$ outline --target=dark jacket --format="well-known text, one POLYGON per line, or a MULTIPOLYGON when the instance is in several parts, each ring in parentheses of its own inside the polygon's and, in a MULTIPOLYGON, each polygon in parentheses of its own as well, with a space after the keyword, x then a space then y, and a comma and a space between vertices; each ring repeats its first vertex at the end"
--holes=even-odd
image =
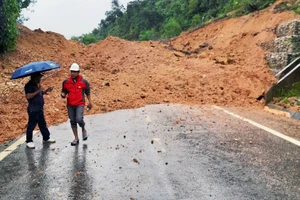
MULTIPOLYGON (((28 99, 28 106, 27 108, 28 112, 36 112, 43 111, 44 107, 44 102, 43 93, 41 92, 39 92, 36 96, 30 99, 28 99)), ((36 91, 39 89, 37 84, 34 84, 31 80, 24 86, 25 94, 37 92, 36 91)))

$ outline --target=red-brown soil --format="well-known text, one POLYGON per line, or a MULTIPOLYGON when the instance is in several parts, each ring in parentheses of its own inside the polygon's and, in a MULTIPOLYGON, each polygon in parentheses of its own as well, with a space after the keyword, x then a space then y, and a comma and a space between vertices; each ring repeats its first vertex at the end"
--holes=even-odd
POLYGON ((60 98, 60 93, 62 81, 69 76, 69 67, 71 63, 76 62, 82 66, 81 74, 90 82, 92 89, 92 98, 94 107, 87 114, 101 113, 121 109, 141 107, 148 104, 174 103, 191 104, 211 104, 218 105, 262 108, 264 104, 263 100, 258 101, 257 97, 263 94, 276 79, 271 73, 265 59, 266 53, 260 45, 275 38, 274 29, 280 24, 300 17, 291 12, 273 13, 273 6, 261 11, 238 18, 234 18, 218 21, 197 30, 185 32, 178 37, 164 42, 153 41, 141 42, 132 42, 113 37, 108 37, 103 41, 87 46, 74 41, 67 40, 60 34, 38 30, 33 31, 20 25, 20 35, 16 50, 0 56, 0 144, 25 133, 27 120, 27 101, 24 94, 23 88, 28 78, 13 80, 9 79, 13 71, 19 67, 32 61, 49 60, 55 61, 61 65, 61 71, 42 81, 43 87, 54 86, 54 90, 49 95, 45 96, 45 114, 48 126, 67 121, 66 101, 60 98), (104 85, 109 82, 109 86, 104 85))

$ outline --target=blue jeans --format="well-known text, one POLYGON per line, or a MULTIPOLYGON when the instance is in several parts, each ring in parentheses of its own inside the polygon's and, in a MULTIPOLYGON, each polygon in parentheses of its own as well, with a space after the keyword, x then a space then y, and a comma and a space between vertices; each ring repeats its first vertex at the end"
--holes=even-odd
POLYGON ((67 106, 69 119, 70 119, 71 127, 73 128, 77 128, 77 122, 81 128, 84 128, 85 124, 84 120, 83 119, 84 110, 84 106, 67 106))
POLYGON ((38 124, 40 131, 43 137, 43 140, 47 141, 50 137, 50 133, 47 127, 47 126, 44 115, 44 111, 42 111, 32 112, 28 111, 28 115, 29 117, 27 126, 26 137, 26 142, 33 142, 32 138, 33 136, 33 131, 35 128, 37 124, 38 124))

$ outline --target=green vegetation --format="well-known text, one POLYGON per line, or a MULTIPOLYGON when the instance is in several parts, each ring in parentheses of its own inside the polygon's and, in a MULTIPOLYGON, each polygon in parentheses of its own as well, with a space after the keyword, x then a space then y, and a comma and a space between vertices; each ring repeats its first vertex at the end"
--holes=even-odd
MULTIPOLYGON (((100 21, 97 27, 90 33, 84 34, 78 37, 72 37, 73 40, 77 40, 85 44, 90 44, 104 39, 108 36, 115 36, 129 40, 157 40, 177 36, 183 31, 193 28, 201 27, 213 21, 227 17, 234 17, 250 13, 265 8, 277 0, 134 0, 128 3, 126 8, 120 5, 118 0, 112 0, 112 4, 111 10, 106 12, 106 18, 100 21)), ((0 0, 0 53, 15 50, 18 33, 17 22, 20 23, 25 16, 20 16, 21 10, 36 2, 36 0, 0 0)), ((296 13, 300 13, 300 0, 289 0, 278 5, 278 11, 288 10, 292 10, 296 13)))
POLYGON ((18 32, 17 25, 16 21, 19 14, 19 6, 17 2, 17 1, 2 0, 0 4, 0 53, 12 50, 15 48, 16 44, 16 40, 18 32))
POLYGON ((244 15, 264 8, 275 2, 277 0, 135 0, 128 3, 126 9, 121 5, 120 5, 118 0, 112 0, 112 10, 106 12, 106 16, 92 32, 78 37, 72 37, 72 39, 77 40, 85 44, 93 43, 104 39, 108 36, 114 36, 129 40, 154 40, 174 37, 179 35, 183 31, 193 28, 202 26, 213 21, 227 17, 232 17, 244 15))
POLYGON ((76 40, 81 42, 86 45, 89 44, 97 42, 96 38, 94 37, 96 36, 91 33, 88 34, 83 34, 82 36, 76 37, 74 36, 70 39, 72 40, 76 40))
POLYGON ((287 106, 287 105, 292 106, 300 106, 300 82, 297 82, 293 84, 291 88, 281 88, 281 89, 277 91, 276 98, 275 97, 273 103, 278 104, 284 105, 287 106))
POLYGON ((297 96, 300 97, 300 82, 297 82, 293 84, 292 87, 293 88, 287 89, 283 88, 279 90, 276 96, 278 97, 287 98, 293 97, 297 96))
POLYGON ((296 14, 300 14, 300 1, 297 1, 291 5, 291 10, 295 12, 296 14))
POLYGON ((30 4, 35 2, 35 0, 0 0, 0 53, 1 53, 9 51, 14 50, 16 46, 16 42, 18 35, 18 33, 17 20, 20 15, 20 13, 23 8, 27 8, 30 4))
POLYGON ((275 10, 279 11, 283 11, 288 10, 293 11, 297 14, 300 14, 300 1, 298 0, 289 0, 291 1, 286 1, 282 2, 275 7, 275 10))

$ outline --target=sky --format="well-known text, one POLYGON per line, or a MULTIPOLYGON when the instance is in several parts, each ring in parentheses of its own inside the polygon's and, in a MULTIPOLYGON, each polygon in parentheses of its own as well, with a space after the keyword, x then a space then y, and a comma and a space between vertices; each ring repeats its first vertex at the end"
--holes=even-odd
MULTIPOLYGON (((79 36, 85 33, 89 33, 95 28, 97 28, 99 23, 100 23, 101 19, 105 19, 105 12, 111 10, 111 0, 37 0, 37 3, 28 9, 23 11, 24 16, 29 18, 29 20, 24 22, 24 25, 33 30, 40 28, 44 31, 50 31, 62 34, 69 40, 72 36, 79 36)), ((124 5, 125 9, 128 2, 133 0, 119 0, 120 4, 124 5)))

